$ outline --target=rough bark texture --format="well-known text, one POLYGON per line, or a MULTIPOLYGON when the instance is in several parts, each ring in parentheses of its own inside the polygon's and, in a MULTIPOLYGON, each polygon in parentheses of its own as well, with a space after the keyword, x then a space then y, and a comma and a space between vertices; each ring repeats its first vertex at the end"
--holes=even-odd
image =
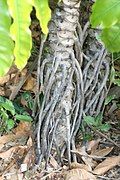
MULTIPOLYGON (((80 0, 63 0, 56 8, 55 12, 53 13, 52 18, 49 24, 49 36, 47 40, 47 47, 45 45, 42 60, 40 66, 40 72, 39 76, 41 85, 41 90, 44 95, 42 106, 40 107, 37 139, 39 160, 38 163, 40 163, 44 157, 47 166, 50 156, 54 154, 55 157, 57 157, 58 163, 62 163, 62 158, 66 151, 69 165, 71 162, 71 150, 75 150, 75 138, 80 126, 82 120, 85 115, 97 116, 102 109, 103 102, 106 94, 106 84, 109 72, 109 66, 105 59, 106 52, 102 44, 98 42, 95 38, 95 34, 93 30, 89 30, 89 23, 85 24, 84 28, 82 29, 79 23, 79 12, 80 0), (92 44, 86 45, 86 37, 89 37, 92 44), (86 50, 83 51, 84 44, 86 46, 86 50)), ((76 161, 76 155, 72 153, 72 160, 76 161)))
MULTIPOLYGON (((72 98, 74 90, 73 79, 76 64, 73 61, 74 56, 74 52, 73 48, 75 41, 75 31, 78 23, 79 13, 79 9, 80 1, 76 0, 63 0, 58 6, 55 11, 49 26, 49 34, 48 41, 49 45, 47 50, 49 51, 46 56, 41 65, 41 71, 40 78, 41 86, 43 89, 44 94, 44 98, 39 117, 38 138, 38 143, 39 155, 44 156, 44 158, 48 158, 51 152, 53 146, 56 147, 59 158, 60 158, 61 150, 66 143, 67 145, 68 152, 70 152, 70 136, 71 112, 73 107, 71 107, 72 101, 75 101, 72 98)), ((70 161, 70 153, 68 157, 70 161)), ((78 63, 76 61, 77 65, 78 67, 78 63)))

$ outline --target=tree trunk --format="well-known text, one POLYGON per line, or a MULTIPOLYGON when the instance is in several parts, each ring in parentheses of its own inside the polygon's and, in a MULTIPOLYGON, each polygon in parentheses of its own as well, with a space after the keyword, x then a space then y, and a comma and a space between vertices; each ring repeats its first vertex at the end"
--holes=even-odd
POLYGON ((58 4, 53 14, 52 18, 49 24, 49 35, 44 48, 42 60, 40 66, 40 75, 39 75, 41 86, 41 91, 43 92, 44 96, 43 102, 39 114, 39 118, 37 140, 38 147, 37 147, 39 159, 38 164, 44 159, 46 162, 46 167, 48 163, 50 156, 54 154, 57 159, 58 163, 62 163, 63 159, 63 155, 67 152, 67 158, 70 166, 71 160, 76 161, 76 155, 70 150, 75 150, 75 138, 78 131, 81 123, 85 115, 96 116, 103 110, 103 104, 106 94, 107 89, 106 84, 109 73, 109 65, 105 58, 106 57, 106 53, 105 49, 101 43, 97 41, 95 35, 96 31, 89 29, 89 23, 84 24, 83 30, 79 23, 79 12, 80 0, 64 0, 58 4))
POLYGON ((64 0, 60 3, 59 3, 53 15, 49 25, 49 36, 47 42, 49 44, 47 48, 45 46, 44 55, 47 50, 47 54, 42 61, 41 66, 40 77, 41 87, 44 94, 44 98, 41 109, 40 108, 38 131, 37 137, 38 143, 38 147, 40 159, 45 158, 47 163, 51 153, 53 146, 57 151, 58 156, 61 163, 61 155, 64 151, 67 145, 68 159, 70 163, 71 161, 70 152, 70 148, 72 140, 72 134, 74 133, 74 129, 71 123, 75 126, 78 116, 79 105, 81 100, 79 96, 77 100, 73 98, 73 94, 76 93, 76 90, 80 92, 81 87, 80 83, 81 75, 81 71, 80 66, 78 62, 75 58, 74 51, 73 47, 75 43, 75 31, 78 23, 79 15, 79 10, 80 0, 64 0), (73 105, 75 105, 75 116, 73 121, 72 118, 73 105), (73 77, 77 81, 77 85, 73 83, 73 77), (77 104, 77 109, 76 106, 75 101, 77 104))

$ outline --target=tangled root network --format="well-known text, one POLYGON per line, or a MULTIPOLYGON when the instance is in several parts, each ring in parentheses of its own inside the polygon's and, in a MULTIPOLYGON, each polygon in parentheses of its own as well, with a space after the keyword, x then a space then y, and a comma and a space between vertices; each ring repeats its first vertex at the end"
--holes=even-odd
POLYGON ((64 0, 59 3, 57 8, 53 15, 49 25, 49 35, 45 44, 43 48, 42 58, 39 62, 38 69, 38 80, 40 83, 42 93, 43 92, 44 96, 42 104, 39 110, 39 117, 37 129, 37 140, 38 162, 39 165, 44 158, 46 164, 46 168, 48 164, 50 156, 53 155, 57 160, 59 164, 63 164, 63 157, 67 154, 68 163, 70 163, 77 160, 76 155, 72 153, 72 150, 75 150, 75 138, 85 115, 96 116, 103 111, 103 104, 106 94, 107 90, 106 83, 108 78, 109 72, 109 64, 107 58, 107 54, 105 49, 101 43, 97 41, 95 35, 96 32, 89 27, 89 23, 85 24, 84 28, 81 28, 79 21, 79 8, 80 2, 73 0, 64 0))

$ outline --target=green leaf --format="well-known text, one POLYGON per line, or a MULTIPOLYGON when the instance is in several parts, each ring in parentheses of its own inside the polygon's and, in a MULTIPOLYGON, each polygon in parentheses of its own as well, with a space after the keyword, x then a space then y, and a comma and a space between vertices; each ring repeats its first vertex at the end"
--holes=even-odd
POLYGON ((15 58, 15 63, 16 65, 20 70, 24 68, 26 64, 29 57, 30 57, 32 45, 32 41, 31 32, 29 28, 31 21, 30 16, 31 10, 32 12, 32 7, 31 0, 7 0, 11 15, 13 19, 13 23, 11 27, 11 33, 12 37, 15 42, 14 54, 15 58))
POLYGON ((120 79, 120 72, 116 71, 115 73, 115 77, 119 77, 120 79))
POLYGON ((95 118, 95 124, 94 124, 97 128, 101 123, 102 125, 102 122, 103 116, 101 112, 100 114, 98 114, 95 118))
POLYGON ((119 52, 120 50, 120 15, 120 1, 118 0, 96 0, 92 8, 92 14, 90 18, 90 19, 92 26, 93 27, 97 27, 95 26, 101 25, 102 29, 103 29, 102 31, 101 38, 105 45, 107 49, 111 52, 119 52))
POLYGON ((11 18, 9 13, 7 4, 6 0, 0 0, 0 76, 2 76, 6 74, 11 66, 13 62, 14 57, 13 56, 14 43, 13 42, 11 37, 10 36, 10 32, 11 18))
POLYGON ((48 5, 48 0, 33 0, 33 6, 34 6, 36 11, 36 15, 38 19, 40 22, 40 23, 42 30, 43 33, 46 34, 48 33, 48 27, 47 26, 49 21, 51 17, 51 13, 50 9, 48 5))
POLYGON ((15 115, 15 117, 17 120, 30 122, 32 121, 32 118, 30 116, 26 115, 15 115))
POLYGON ((0 110, 1 117, 3 121, 4 120, 5 121, 9 119, 7 118, 9 118, 7 113, 6 110, 5 111, 2 107, 0 110))
POLYGON ((100 130, 106 132, 108 132, 111 127, 110 124, 106 123, 104 124, 103 124, 100 126, 99 127, 100 130))
POLYGON ((105 105, 109 105, 108 104, 117 97, 116 96, 115 94, 113 95, 106 96, 108 97, 105 99, 105 105))
POLYGON ((87 134, 83 134, 83 140, 86 141, 91 141, 93 138, 92 133, 85 133, 87 134))
POLYGON ((120 109, 120 103, 118 103, 117 106, 118 109, 120 109))
POLYGON ((22 98, 26 101, 27 105, 28 108, 32 110, 33 108, 33 100, 32 96, 30 92, 24 92, 21 97, 22 98))
POLYGON ((5 97, 1 96, 0 96, 0 103, 6 102, 4 101, 6 100, 5 97))
POLYGON ((10 130, 14 127, 15 123, 14 120, 10 119, 9 119, 6 121, 7 125, 7 129, 10 130))
POLYGON ((89 125, 94 125, 95 123, 95 118, 90 116, 85 116, 84 118, 84 122, 85 122, 89 125))
POLYGON ((25 109, 24 107, 20 106, 19 102, 20 103, 19 101, 16 102, 14 102, 14 107, 17 114, 21 114, 24 113, 25 109))
POLYGON ((115 70, 113 66, 112 65, 110 75, 110 79, 111 83, 113 83, 115 78, 115 70))
POLYGON ((115 24, 119 21, 120 21, 120 0, 96 0, 96 1, 93 6, 92 9, 91 22, 92 26, 95 27, 99 25, 102 25, 104 27, 109 27, 115 24))
POLYGON ((120 52, 116 53, 113 53, 113 61, 120 61, 120 52))
POLYGON ((120 79, 116 79, 112 82, 118 86, 120 86, 120 79))
POLYGON ((120 22, 115 24, 109 28, 107 28, 103 29, 101 36, 102 41, 104 42, 106 47, 107 47, 110 52, 119 52, 120 50, 120 22))
POLYGON ((13 104, 10 100, 6 99, 6 101, 2 104, 2 108, 3 106, 5 110, 10 111, 12 115, 15 115, 15 109, 13 104))

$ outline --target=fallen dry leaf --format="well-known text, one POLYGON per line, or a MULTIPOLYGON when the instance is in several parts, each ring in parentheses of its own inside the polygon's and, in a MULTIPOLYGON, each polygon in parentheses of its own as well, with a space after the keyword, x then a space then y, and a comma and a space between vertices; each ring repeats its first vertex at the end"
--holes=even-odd
POLYGON ((92 174, 88 172, 84 169, 76 168, 78 169, 73 169, 68 171, 66 176, 65 180, 96 180, 96 177, 92 174))
POLYGON ((27 146, 15 146, 13 147, 12 147, 8 150, 0 153, 0 158, 5 159, 13 157, 12 156, 15 152, 19 152, 21 148, 23 151, 23 149, 27 149, 27 146))
POLYGON ((87 147, 87 152, 91 153, 92 155, 96 150, 100 141, 100 139, 96 139, 98 140, 93 140, 88 142, 87 147))
POLYGON ((36 79, 31 76, 26 80, 26 81, 22 88, 25 90, 33 91, 35 89, 36 83, 36 79))
POLYGON ((13 130, 13 133, 9 133, 8 135, 1 136, 0 139, 0 151, 3 147, 3 145, 10 141, 12 141, 20 138, 24 136, 29 136, 31 131, 31 123, 29 122, 20 122, 18 126, 13 130))
POLYGON ((17 67, 15 66, 17 65, 12 65, 7 74, 11 75, 12 74, 16 74, 18 71, 17 67))
POLYGON ((24 164, 28 164, 28 167, 32 165, 30 164, 33 164, 35 160, 35 153, 33 145, 33 141, 31 137, 30 136, 27 142, 28 151, 25 157, 23 162, 24 164))
POLYGON ((28 71, 27 67, 26 69, 25 67, 21 72, 21 76, 26 76, 28 71))
POLYGON ((15 139, 15 135, 11 133, 9 135, 5 135, 0 137, 0 152, 1 150, 4 146, 4 144, 5 144, 10 141, 15 139))
POLYGON ((14 166, 16 166, 16 164, 14 163, 16 163, 14 159, 13 160, 9 162, 9 164, 5 162, 5 166, 3 162, 3 167, 1 172, 0 170, 0 176, 4 177, 4 174, 8 172, 10 169, 11 168, 14 166))
POLYGON ((85 150, 85 146, 84 146, 80 148, 78 152, 78 150, 72 151, 74 150, 70 151, 78 155, 79 155, 79 156, 90 169, 92 170, 92 168, 96 166, 96 162, 92 160, 94 159, 91 157, 90 158, 90 154, 89 156, 85 150))
POLYGON ((21 121, 18 126, 14 129, 13 130, 15 134, 19 134, 20 132, 20 135, 22 131, 22 134, 28 133, 26 134, 30 133, 31 127, 31 123, 29 122, 23 122, 21 121))
POLYGON ((107 171, 111 169, 117 165, 119 165, 120 161, 120 156, 115 156, 113 157, 109 157, 101 163, 94 169, 93 173, 97 174, 98 175, 102 175, 106 173, 107 171))
POLYGON ((22 77, 20 76, 20 72, 17 72, 13 78, 11 77, 12 78, 11 81, 12 79, 11 90, 15 88, 14 86, 18 85, 19 81, 21 81, 22 77))
POLYGON ((88 168, 90 167, 84 164, 81 164, 76 162, 72 162, 74 163, 71 163, 71 169, 77 169, 75 168, 85 169, 87 171, 91 171, 91 168, 88 168))
POLYGON ((30 136, 27 142, 27 145, 29 148, 33 146, 33 141, 31 137, 30 136))
POLYGON ((31 136, 28 140, 27 145, 28 147, 28 151, 24 159, 23 164, 26 164, 27 168, 30 168, 35 162, 35 151, 33 145, 32 139, 31 136))
POLYGON ((25 164, 27 168, 28 169, 33 166, 33 165, 35 162, 35 154, 34 149, 30 149, 27 153, 27 154, 24 159, 23 164, 25 164))
POLYGON ((88 156, 88 155, 85 149, 87 148, 84 146, 82 147, 78 150, 71 150, 71 152, 76 154, 80 156, 80 157, 83 156, 88 156))
POLYGON ((1 152, 0 154, 0 158, 5 159, 10 158, 13 153, 15 152, 16 148, 17 147, 13 147, 8 150, 4 152, 1 152))
POLYGON ((102 157, 104 157, 108 155, 113 149, 113 147, 108 147, 103 149, 97 150, 92 154, 91 155, 102 157))
POLYGON ((5 96, 5 91, 4 87, 0 87, 0 96, 5 96))
POLYGON ((12 166, 11 167, 9 170, 9 172, 5 171, 7 172, 3 174, 4 178, 4 179, 13 180, 18 180, 18 171, 15 164, 12 166))
POLYGON ((87 166, 88 166, 91 171, 93 167, 94 168, 96 165, 97 164, 96 161, 93 160, 93 158, 89 157, 82 156, 82 159, 87 166))
POLYGON ((54 169, 58 169, 59 167, 58 163, 57 162, 52 155, 50 158, 50 163, 53 167, 54 169))
POLYGON ((9 81, 10 77, 10 75, 5 75, 7 76, 0 77, 0 85, 3 85, 9 81))
POLYGON ((0 176, 0 180, 4 180, 3 176, 0 176))

